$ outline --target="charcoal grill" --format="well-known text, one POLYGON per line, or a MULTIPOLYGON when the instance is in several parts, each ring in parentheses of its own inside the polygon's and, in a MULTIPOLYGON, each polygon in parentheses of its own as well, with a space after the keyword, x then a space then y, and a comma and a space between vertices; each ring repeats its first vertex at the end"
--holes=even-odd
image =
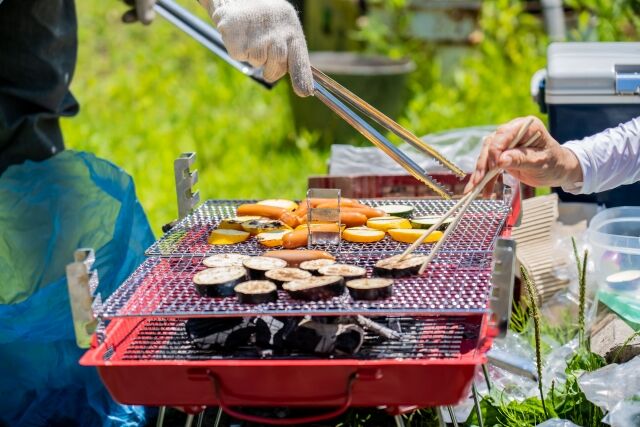
MULTIPOLYGON (((399 279, 394 286, 394 296, 386 301, 353 301, 347 293, 327 301, 305 302, 292 300, 282 291, 278 302, 258 305, 241 305, 233 298, 205 298, 196 293, 191 282, 193 275, 200 270, 205 256, 226 251, 258 255, 265 249, 250 242, 224 247, 206 245, 206 237, 222 218, 235 215, 235 207, 247 200, 209 200, 182 219, 147 251, 148 259, 105 301, 95 297, 93 308, 99 323, 91 348, 80 360, 81 365, 96 367, 104 383, 117 401, 127 404, 176 406, 196 410, 215 405, 234 417, 265 423, 293 425, 337 416, 349 407, 387 407, 390 412, 397 413, 403 408, 453 405, 468 395, 474 375, 486 361, 486 354, 509 308, 490 307, 491 300, 504 303, 505 297, 495 298, 496 290, 510 290, 513 264, 498 254, 505 249, 503 237, 507 237, 519 214, 517 187, 505 200, 477 201, 463 219, 451 242, 446 245, 423 276, 399 279), (197 349, 189 340, 184 327, 187 318, 208 317, 256 316, 260 315, 367 316, 400 334, 400 340, 388 340, 368 331, 362 349, 353 356, 311 356, 307 354, 281 354, 248 348, 226 352, 197 349), (327 413, 298 419, 265 419, 244 413, 235 408, 248 406, 310 407, 329 408, 327 413)), ((386 239, 374 245, 343 243, 336 254, 338 261, 363 266, 370 275, 374 263, 381 258, 400 252, 408 245, 386 239)), ((370 199, 361 201, 371 206, 402 203, 413 204, 418 216, 445 212, 452 202, 436 199, 370 199)), ((181 171, 176 177, 189 180, 190 172, 181 171)), ((179 189, 193 195, 188 185, 179 189)))

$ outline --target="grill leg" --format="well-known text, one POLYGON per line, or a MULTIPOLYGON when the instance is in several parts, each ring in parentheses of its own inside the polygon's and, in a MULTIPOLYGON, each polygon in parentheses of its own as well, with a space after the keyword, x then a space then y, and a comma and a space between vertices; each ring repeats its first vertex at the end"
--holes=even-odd
POLYGON ((476 387, 475 383, 473 383, 472 388, 473 397, 474 401, 474 408, 475 408, 478 419, 478 421, 479 427, 484 427, 482 416, 482 411, 481 411, 479 395, 476 387))
POLYGON ((454 411, 452 406, 447 406, 447 409, 449 413, 454 427, 459 427, 454 411))
POLYGON ((156 424, 156 427, 161 427, 163 426, 166 409, 166 406, 161 406, 159 410, 158 416, 156 424))
POLYGON ((396 425, 396 427, 405 427, 405 424, 403 419, 401 415, 397 415, 393 417, 396 425))
POLYGON ((435 408, 438 419, 438 423, 439 427, 447 427, 447 425, 444 420, 442 407, 439 407, 439 406, 435 408))
POLYGON ((219 426, 222 416, 223 413, 222 408, 218 408, 218 410, 215 421, 214 426, 215 427, 219 427, 219 426))
POLYGON ((194 419, 194 415, 192 414, 188 414, 186 419, 185 426, 186 427, 192 427, 193 419, 194 419))
MULTIPOLYGON (((198 414, 197 422, 196 426, 198 427, 202 427, 203 422, 206 409, 205 407, 205 410, 204 410, 198 414)), ((479 426, 482 427, 484 426, 479 426)))
POLYGON ((491 388, 491 383, 489 374, 488 369, 486 364, 484 364, 482 365, 483 375, 484 375, 488 391, 490 392, 492 387, 491 388))

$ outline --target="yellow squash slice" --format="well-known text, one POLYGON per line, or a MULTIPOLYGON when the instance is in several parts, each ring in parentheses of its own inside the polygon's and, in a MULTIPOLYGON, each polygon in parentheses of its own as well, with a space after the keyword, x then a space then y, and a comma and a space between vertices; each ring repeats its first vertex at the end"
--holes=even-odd
POLYGON ((208 243, 212 245, 227 245, 239 243, 245 241, 249 238, 250 234, 246 231, 242 231, 229 229, 214 229, 210 234, 208 239, 208 243))
POLYGON ((367 227, 378 230, 385 231, 392 229, 412 229, 411 223, 408 219, 399 217, 389 216, 387 217, 382 217, 370 218, 367 222, 367 227))
POLYGON ((236 230, 243 231, 242 224, 245 222, 263 219, 262 217, 256 216, 237 216, 230 218, 222 219, 219 225, 218 224, 218 229, 231 229, 236 230))
MULTIPOLYGON (((393 240, 400 242, 407 243, 413 243, 419 238, 423 235, 426 230, 412 229, 391 229, 387 231, 393 240)), ((440 231, 434 231, 425 239, 423 243, 433 243, 438 241, 444 234, 440 231)))
POLYGON ((298 204, 290 200, 284 199, 269 199, 263 200, 258 202, 258 204, 283 208, 289 211, 293 211, 298 208, 298 204))
POLYGON ((282 246, 283 242, 283 236, 289 233, 293 230, 277 230, 273 231, 262 232, 255 237, 259 243, 265 246, 270 247, 282 246))
POLYGON ((373 243, 382 240, 385 236, 385 231, 377 230, 365 227, 351 227, 353 228, 348 228, 342 233, 342 238, 347 241, 357 243, 373 243))

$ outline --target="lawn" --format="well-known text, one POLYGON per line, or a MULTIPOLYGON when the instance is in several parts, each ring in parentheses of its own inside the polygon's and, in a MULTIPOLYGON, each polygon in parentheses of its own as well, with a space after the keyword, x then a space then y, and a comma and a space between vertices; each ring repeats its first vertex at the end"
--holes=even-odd
POLYGON ((273 91, 268 91, 228 66, 160 17, 150 26, 121 24, 120 17, 125 7, 117 1, 102 2, 77 2, 80 30, 80 47, 78 65, 71 88, 81 104, 79 116, 63 121, 67 147, 91 152, 120 166, 135 179, 138 196, 157 235, 163 224, 175 218, 177 213, 172 161, 182 152, 194 151, 198 153, 199 186, 202 198, 260 198, 273 196, 299 198, 305 193, 307 175, 326 170, 326 152, 310 148, 307 139, 295 137, 288 100, 287 81, 282 81, 273 91))

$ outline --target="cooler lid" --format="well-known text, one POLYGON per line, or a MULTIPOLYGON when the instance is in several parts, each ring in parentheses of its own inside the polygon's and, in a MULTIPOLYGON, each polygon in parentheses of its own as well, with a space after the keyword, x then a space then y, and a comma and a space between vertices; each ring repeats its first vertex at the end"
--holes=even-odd
POLYGON ((547 70, 545 90, 545 100, 547 104, 591 104, 640 103, 640 43, 621 42, 617 43, 570 43, 560 42, 550 44, 547 54, 547 70))

